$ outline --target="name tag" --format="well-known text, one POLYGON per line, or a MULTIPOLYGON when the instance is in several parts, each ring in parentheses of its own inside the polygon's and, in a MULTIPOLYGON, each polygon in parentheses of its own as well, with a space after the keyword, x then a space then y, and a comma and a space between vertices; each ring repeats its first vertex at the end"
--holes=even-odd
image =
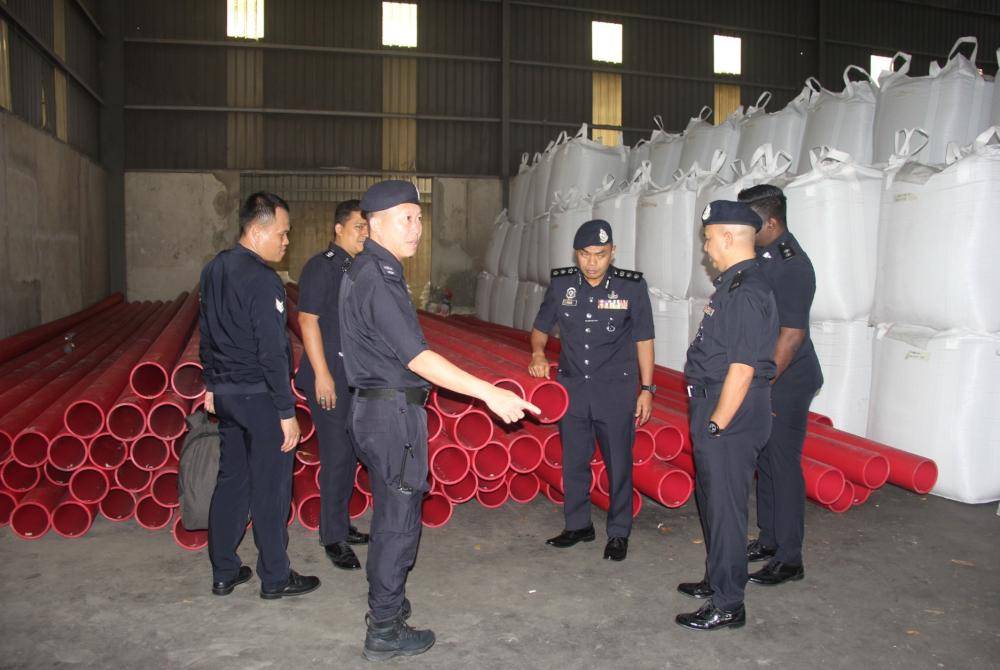
POLYGON ((629 300, 625 299, 607 300, 609 299, 599 299, 597 302, 598 309, 604 309, 621 310, 628 309, 629 304, 629 300))
POLYGON ((576 299, 564 298, 561 304, 564 306, 575 306, 577 305, 577 301, 576 299))

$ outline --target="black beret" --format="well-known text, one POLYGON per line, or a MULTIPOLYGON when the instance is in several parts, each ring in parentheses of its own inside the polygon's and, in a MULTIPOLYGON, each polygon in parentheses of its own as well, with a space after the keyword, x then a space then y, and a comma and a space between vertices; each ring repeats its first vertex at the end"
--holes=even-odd
POLYGON ((368 188, 360 202, 360 209, 365 212, 375 212, 385 210, 404 203, 419 204, 419 194, 416 188, 411 182, 400 180, 386 180, 377 183, 368 188))
POLYGON ((702 213, 702 226, 716 224, 751 225, 757 232, 762 228, 762 221, 757 213, 747 203, 723 200, 715 200, 708 204, 702 213))
POLYGON ((611 226, 607 221, 600 219, 595 219, 583 223, 576 232, 573 243, 574 249, 583 249, 590 246, 599 246, 613 243, 612 232, 611 226))

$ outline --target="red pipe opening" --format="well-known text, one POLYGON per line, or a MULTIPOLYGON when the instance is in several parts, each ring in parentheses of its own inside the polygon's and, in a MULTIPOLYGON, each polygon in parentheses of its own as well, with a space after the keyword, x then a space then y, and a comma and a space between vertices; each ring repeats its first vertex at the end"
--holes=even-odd
POLYGON ((694 484, 691 476, 680 468, 670 467, 669 471, 661 478, 657 490, 657 500, 669 508, 677 508, 683 506, 689 499, 693 492, 694 484))
POLYGON ((5 490, 0 488, 0 527, 8 525, 12 514, 18 503, 23 496, 23 494, 5 490))
POLYGON ((562 464, 562 447, 560 435, 558 433, 554 433, 545 439, 543 446, 543 461, 554 468, 561 468, 562 464))
POLYGON ((538 477, 532 473, 511 473, 508 479, 509 491, 510 498, 516 502, 524 504, 533 500, 538 494, 540 490, 540 483, 538 477))
POLYGON ((173 513, 173 509, 159 504, 153 497, 152 494, 148 494, 139 499, 136 505, 135 512, 135 518, 137 523, 142 527, 149 530, 159 530, 165 528, 170 522, 173 513))
POLYGON ((130 452, 130 460, 141 469, 152 471, 163 467, 167 462, 170 456, 169 446, 163 439, 151 434, 146 434, 135 440, 132 444, 130 452))
POLYGON ((477 477, 477 491, 491 492, 496 490, 504 485, 504 478, 500 478, 492 480, 485 480, 477 477))
POLYGON ((494 431, 494 424, 490 417, 483 411, 476 409, 472 409, 456 419, 454 424, 455 440, 463 447, 474 450, 482 448, 493 439, 494 431))
POLYGON ((295 456, 298 461, 306 465, 318 465, 320 462, 318 451, 318 438, 314 435, 307 440, 303 440, 296 449, 295 456))
POLYGON ((301 440, 307 440, 312 437, 315 431, 315 427, 311 417, 311 412, 308 407, 298 404, 295 408, 296 417, 299 424, 301 435, 301 440))
POLYGON ((152 477, 152 472, 138 467, 130 460, 122 464, 119 468, 115 470, 115 480, 119 486, 131 492, 135 493, 143 491, 148 488, 152 477))
POLYGON ((452 444, 442 444, 430 456, 430 468, 434 478, 445 484, 457 483, 470 471, 471 466, 468 452, 460 446, 452 444))
POLYGON ((427 420, 428 441, 432 440, 440 436, 443 426, 441 416, 435 408, 431 406, 425 407, 427 420))
POLYGON ((31 431, 25 431, 15 437, 11 451, 14 460, 27 467, 38 467, 45 463, 48 453, 48 440, 44 435, 31 431))
POLYGON ((102 470, 91 467, 84 467, 75 471, 71 477, 68 489, 73 500, 88 504, 94 504, 100 502, 110 489, 110 482, 107 474, 102 470))
POLYGON ((547 483, 542 483, 541 488, 542 492, 548 500, 557 505, 562 505, 564 502, 564 497, 561 491, 547 483))
POLYGON ((129 379, 130 385, 135 394, 146 399, 155 399, 166 391, 169 381, 169 377, 167 372, 160 363, 144 361, 136 365, 131 372, 129 379))
POLYGON ((50 442, 47 455, 48 462, 55 467, 64 471, 72 471, 82 466, 87 460, 87 446, 81 438, 64 432, 50 442))
POLYGON ((148 426, 150 431, 157 436, 165 440, 170 440, 178 438, 187 430, 185 409, 180 405, 169 402, 164 402, 154 406, 148 415, 148 426))
POLYGON ((187 550, 196 551, 206 547, 208 542, 208 530, 189 530, 184 527, 182 521, 182 517, 177 516, 172 527, 172 535, 176 544, 180 547, 187 550))
MULTIPOLYGON (((104 470, 114 470, 126 462, 128 458, 128 449, 127 444, 109 433, 101 433, 91 439, 88 449, 88 459, 94 466, 104 470)), ((50 461, 52 456, 50 452, 50 461)))
POLYGON ((124 441, 131 441, 140 436, 146 429, 146 418, 139 406, 134 404, 119 404, 112 408, 107 418, 107 427, 110 433, 124 441))
POLYGON ((505 478, 500 480, 501 485, 494 490, 486 491, 481 489, 477 492, 476 497, 480 504, 484 507, 492 509, 501 507, 506 503, 509 497, 509 488, 505 478))
POLYGON ((451 501, 443 494, 433 492, 424 497, 422 504, 421 519, 424 526, 434 528, 442 526, 450 520, 453 512, 453 506, 451 501))
POLYGON ((112 487, 108 492, 104 499, 99 503, 99 512, 107 519, 114 522, 119 522, 128 520, 134 515, 136 504, 135 496, 129 491, 120 487, 112 487))
POLYGON ((644 427, 636 428, 635 438, 633 444, 633 465, 639 465, 649 460, 653 457, 655 450, 655 439, 652 433, 644 427))
POLYGON ((52 514, 51 524, 54 531, 62 537, 71 538, 78 538, 88 532, 92 525, 94 517, 94 506, 85 504, 74 500, 65 500, 57 506, 52 514))
POLYGON ((828 505, 837 501, 845 489, 845 480, 843 475, 839 470, 825 465, 807 457, 803 457, 802 462, 807 495, 821 504, 828 505))
POLYGON ((510 378, 502 378, 494 380, 493 385, 497 387, 511 392, 523 399, 526 397, 526 392, 523 386, 515 380, 510 378))
POLYGON ((836 513, 843 513, 852 507, 854 498, 854 484, 850 481, 845 479, 845 485, 843 491, 838 499, 832 503, 828 504, 827 508, 836 513))
POLYGON ((610 488, 609 477, 607 473, 606 467, 603 463, 596 466, 592 466, 592 477, 597 490, 606 496, 610 496, 610 488))
POLYGON ((103 429, 106 417, 101 407, 91 400, 80 399, 69 405, 64 414, 64 420, 66 429, 78 437, 85 438, 93 437, 103 429))
POLYGON ((302 498, 297 505, 297 514, 299 522, 303 527, 309 530, 314 531, 319 530, 321 506, 321 499, 319 494, 315 494, 302 498))
POLYGON ((363 465, 359 464, 355 477, 355 485, 360 491, 366 495, 371 495, 371 489, 368 470, 363 465))
POLYGON ((474 498, 478 489, 478 480, 476 474, 471 472, 457 483, 441 485, 441 491, 446 496, 455 504, 464 503, 474 498))
POLYGON ((494 480, 505 475, 510 466, 511 456, 501 443, 495 442, 489 442, 480 449, 474 452, 472 456, 472 469, 479 478, 485 480, 494 480))
POLYGON ((436 388, 431 395, 431 404, 433 408, 437 410, 442 417, 457 418, 472 409, 474 400, 468 396, 460 395, 446 389, 436 388))
POLYGON ((206 389, 203 377, 202 366, 196 362, 185 362, 179 364, 175 369, 172 375, 171 384, 174 391, 181 397, 192 400, 203 395, 206 389))
POLYGON ((929 493, 934 486, 938 477, 938 469, 936 463, 930 460, 924 460, 914 467, 910 476, 910 483, 913 491, 922 494, 929 493))
POLYGON ((355 519, 363 515, 368 508, 370 501, 370 497, 363 492, 355 488, 350 499, 348 509, 350 518, 355 519))
POLYGON ((27 467, 13 460, 9 460, 0 467, 0 482, 9 490, 15 492, 26 492, 36 487, 41 479, 41 468, 27 467))
POLYGON ((169 442, 171 454, 170 463, 179 465, 180 458, 182 454, 184 446, 184 441, 183 437, 179 437, 169 442))
POLYGON ((52 513, 58 505, 66 496, 66 488, 46 482, 35 488, 25 495, 11 514, 10 523, 11 530, 22 539, 37 539, 46 534, 51 526, 52 513))
POLYGON ((9 432, 2 428, 0 428, 0 464, 6 461, 10 454, 13 437, 9 432))
POLYGON ((528 473, 534 471, 543 460, 543 451, 542 446, 538 439, 532 435, 522 433, 512 435, 509 440, 510 462, 510 468, 519 473, 528 473))
POLYGON ((178 472, 176 468, 172 467, 166 467, 156 472, 153 476, 151 487, 151 493, 153 497, 157 502, 165 507, 179 507, 179 498, 177 485, 178 481, 178 472))
POLYGON ((58 486, 68 486, 72 473, 72 472, 57 468, 50 462, 42 466, 42 472, 45 480, 58 486))
POLYGON ((673 460, 676 456, 682 452, 685 442, 684 436, 682 432, 674 426, 667 424, 657 428, 654 433, 654 454, 662 460, 667 461, 673 460))
POLYGON ((851 505, 857 506, 866 502, 872 494, 873 490, 862 485, 854 484, 854 498, 851 505))
POLYGON ((568 394, 563 386, 553 381, 546 381, 537 385, 535 389, 530 393, 529 401, 541 410, 541 414, 536 417, 531 415, 536 420, 543 424, 554 423, 560 420, 568 408, 568 394))

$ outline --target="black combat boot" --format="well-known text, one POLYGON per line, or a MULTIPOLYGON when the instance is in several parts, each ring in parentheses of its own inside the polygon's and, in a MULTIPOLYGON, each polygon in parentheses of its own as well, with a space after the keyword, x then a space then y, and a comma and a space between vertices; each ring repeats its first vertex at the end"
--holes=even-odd
POLYGON ((405 623, 402 611, 387 621, 375 621, 370 614, 366 615, 367 632, 364 646, 363 655, 368 661, 383 661, 398 656, 414 656, 425 652, 431 648, 435 642, 435 634, 429 630, 416 630, 405 623))

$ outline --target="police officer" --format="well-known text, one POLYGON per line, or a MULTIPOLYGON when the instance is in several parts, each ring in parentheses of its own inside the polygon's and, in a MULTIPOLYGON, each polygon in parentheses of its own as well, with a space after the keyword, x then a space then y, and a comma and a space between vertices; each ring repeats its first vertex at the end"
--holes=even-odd
POLYGON ((761 185, 739 192, 738 199, 750 205, 764 222, 755 240, 761 271, 773 290, 777 304, 780 330, 774 354, 776 372, 772 387, 772 408, 773 418, 771 435, 757 461, 757 521, 760 535, 747 546, 747 558, 750 562, 770 559, 764 568, 750 575, 750 581, 764 585, 775 585, 804 578, 802 554, 804 523, 805 489, 801 465, 802 450, 807 428, 809 405, 823 383, 820 366, 809 333, 809 314, 816 287, 815 274, 810 260, 787 227, 785 197, 780 188, 770 185, 761 185))
POLYGON ((340 358, 341 345, 338 306, 340 284, 350 260, 361 251, 368 234, 368 224, 361 215, 359 200, 353 199, 338 204, 334 217, 334 238, 327 250, 314 256, 305 264, 299 279, 299 321, 306 355, 302 361, 294 383, 308 400, 319 442, 321 511, 319 529, 320 541, 334 566, 346 570, 360 569, 360 563, 350 544, 367 544, 369 537, 349 523, 348 505, 352 494, 357 458, 346 426, 352 400, 340 358))
POLYGON ((260 598, 273 599, 304 594, 319 588, 319 578, 299 575, 288 566, 286 521, 290 510, 293 458, 292 452, 300 437, 291 385, 291 358, 286 331, 286 298, 283 283, 267 263, 281 261, 288 247, 289 205, 276 195, 261 192, 251 195, 240 208, 240 238, 234 248, 220 252, 201 273, 200 354, 206 386, 205 408, 218 416, 221 447, 218 479, 210 507, 208 543, 213 572, 213 594, 226 595, 253 576, 250 568, 242 564, 236 552, 246 530, 248 517, 252 517, 254 538, 258 551, 257 571, 261 582, 260 598))
POLYGON ((771 429, 770 380, 775 374, 773 355, 778 332, 777 309, 772 291, 755 259, 754 234, 762 226, 759 216, 746 204, 728 201, 712 201, 703 212, 704 249, 720 274, 715 280, 716 289, 706 308, 697 334, 688 351, 685 372, 688 385, 690 430, 696 468, 696 494, 707 551, 706 579, 696 583, 680 583, 678 591, 694 598, 712 598, 700 610, 676 616, 677 624, 693 629, 706 630, 745 625, 744 591, 747 579, 747 564, 745 556, 748 496, 757 456, 767 440, 771 429))
POLYGON ((391 180, 376 183, 365 192, 360 204, 370 227, 370 237, 343 279, 340 296, 340 319, 346 377, 354 395, 349 424, 360 457, 368 468, 374 500, 367 565, 370 610, 366 617, 367 631, 363 654, 368 660, 383 660, 399 655, 423 654, 436 641, 432 630, 415 630, 405 623, 412 610, 405 596, 405 579, 415 559, 420 534, 422 497, 429 490, 426 413, 423 407, 430 383, 480 399, 505 422, 520 420, 526 410, 537 414, 540 410, 517 396, 470 375, 428 349, 410 297, 401 261, 416 254, 422 231, 418 190, 407 181, 391 180))
POLYGON ((554 270, 531 334, 532 358, 529 373, 536 377, 549 377, 549 367, 544 351, 550 330, 558 323, 562 344, 558 377, 569 393, 569 408, 559 425, 563 451, 563 468, 565 529, 546 543, 562 549, 596 539, 590 515, 591 460, 596 437, 609 478, 610 502, 606 527, 608 539, 603 558, 618 561, 626 559, 632 520, 632 451, 636 426, 648 421, 656 388, 652 382, 654 370, 653 327, 648 289, 641 272, 616 268, 611 265, 615 251, 610 223, 599 219, 582 223, 574 238, 577 266, 554 270))

